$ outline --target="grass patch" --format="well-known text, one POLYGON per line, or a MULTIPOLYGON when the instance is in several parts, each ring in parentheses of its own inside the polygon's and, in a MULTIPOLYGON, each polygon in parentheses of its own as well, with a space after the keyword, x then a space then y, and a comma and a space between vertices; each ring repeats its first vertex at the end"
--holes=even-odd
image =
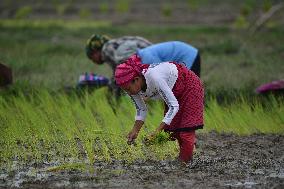
POLYGON ((282 63, 282 54, 283 44, 277 42, 283 40, 283 27, 274 28, 257 33, 253 36, 248 36, 242 31, 223 26, 210 27, 206 26, 155 26, 139 24, 134 24, 113 27, 110 22, 92 22, 81 20, 66 21, 60 20, 48 20, 44 21, 30 20, 0 20, 0 60, 8 65, 12 67, 15 78, 15 81, 29 81, 33 86, 38 85, 43 85, 50 88, 57 88, 70 85, 75 86, 78 79, 79 75, 85 72, 94 72, 101 75, 111 76, 111 69, 107 66, 103 66, 93 65, 86 57, 84 50, 84 45, 91 34, 96 33, 107 34, 113 37, 119 37, 125 35, 135 35, 142 36, 155 43, 163 41, 178 40, 185 41, 199 48, 201 52, 202 64, 201 76, 206 85, 206 89, 214 90, 219 88, 234 89, 238 89, 247 88, 253 91, 259 84, 281 78, 284 67, 282 63))
MULTIPOLYGON (((84 93, 79 96, 76 94, 53 93, 46 90, 35 90, 31 93, 27 94, 22 93, 7 96, 3 94, 0 100, 0 125, 1 133, 0 142, 1 146, 0 157, 1 166, 11 166, 13 159, 26 164, 31 161, 39 163, 56 161, 60 162, 60 166, 51 168, 53 170, 82 168, 82 164, 92 171, 94 162, 98 160, 102 161, 123 160, 130 162, 139 159, 151 159, 158 160, 168 158, 174 158, 177 154, 177 145, 173 142, 165 142, 167 135, 162 135, 157 138, 153 144, 160 144, 148 146, 143 143, 144 137, 152 131, 159 125, 163 115, 162 103, 153 102, 149 104, 150 110, 147 120, 137 140, 137 146, 128 146, 126 140, 126 133, 132 128, 135 110, 133 105, 128 97, 122 97, 118 104, 111 103, 106 89, 102 88, 90 94, 84 93)), ((261 103, 257 100, 249 103, 247 98, 241 97, 235 103, 219 105, 215 97, 207 98, 205 113, 205 128, 202 132, 216 131, 222 133, 234 133, 240 135, 246 135, 256 133, 263 133, 284 134, 284 117, 283 100, 270 96, 265 103, 261 103)))

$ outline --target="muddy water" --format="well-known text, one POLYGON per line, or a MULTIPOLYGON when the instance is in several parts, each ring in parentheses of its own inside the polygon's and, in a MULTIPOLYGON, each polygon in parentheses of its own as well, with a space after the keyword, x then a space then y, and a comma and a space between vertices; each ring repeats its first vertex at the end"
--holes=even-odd
POLYGON ((207 134, 198 134, 198 147, 193 161, 188 165, 182 165, 174 160, 166 160, 160 161, 142 160, 129 164, 123 161, 115 160, 110 163, 96 161, 94 173, 88 173, 77 170, 76 171, 66 170, 53 172, 47 171, 46 167, 53 166, 50 164, 46 164, 34 166, 28 165, 22 170, 8 172, 5 170, 1 170, 0 175, 0 188, 203 188, 284 188, 284 136, 276 135, 256 135, 243 137, 227 134, 221 134, 211 133, 207 134))

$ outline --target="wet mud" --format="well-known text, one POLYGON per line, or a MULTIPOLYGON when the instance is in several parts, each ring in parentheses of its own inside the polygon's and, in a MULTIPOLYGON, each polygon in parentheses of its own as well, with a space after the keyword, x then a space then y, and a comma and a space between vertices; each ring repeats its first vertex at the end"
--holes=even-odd
POLYGON ((5 170, 1 170, 0 175, 0 188, 159 188, 233 188, 284 188, 284 136, 278 135, 265 135, 261 134, 248 136, 238 136, 230 134, 219 134, 215 133, 201 134, 199 132, 198 137, 197 149, 194 156, 194 160, 189 165, 184 165, 175 160, 163 160, 159 161, 147 160, 138 160, 132 163, 128 163, 120 160, 114 160, 110 162, 95 161, 93 173, 77 170, 71 170, 47 171, 46 167, 51 166, 50 164, 38 165, 35 167, 30 165, 25 168, 26 169, 8 172, 5 170))

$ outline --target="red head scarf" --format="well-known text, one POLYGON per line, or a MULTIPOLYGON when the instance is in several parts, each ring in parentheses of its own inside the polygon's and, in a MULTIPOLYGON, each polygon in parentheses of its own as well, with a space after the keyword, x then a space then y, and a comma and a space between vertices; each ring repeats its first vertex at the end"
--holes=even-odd
POLYGON ((136 77, 143 74, 142 73, 143 69, 146 69, 150 66, 146 64, 142 64, 141 61, 140 57, 139 57, 135 54, 134 54, 121 64, 116 67, 115 74, 115 80, 117 85, 121 87, 121 86, 126 85, 136 77))

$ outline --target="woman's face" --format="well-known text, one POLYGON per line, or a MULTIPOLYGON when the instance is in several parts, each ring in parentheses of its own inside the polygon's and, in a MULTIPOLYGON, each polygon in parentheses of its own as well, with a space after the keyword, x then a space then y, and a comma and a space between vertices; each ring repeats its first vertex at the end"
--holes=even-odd
POLYGON ((94 50, 92 55, 91 58, 92 61, 97 64, 102 64, 103 63, 102 58, 101 51, 97 50, 94 50))
POLYGON ((130 82, 128 82, 130 83, 125 86, 121 88, 130 95, 135 95, 139 93, 141 91, 142 83, 141 84, 142 80, 141 77, 136 77, 130 82))

